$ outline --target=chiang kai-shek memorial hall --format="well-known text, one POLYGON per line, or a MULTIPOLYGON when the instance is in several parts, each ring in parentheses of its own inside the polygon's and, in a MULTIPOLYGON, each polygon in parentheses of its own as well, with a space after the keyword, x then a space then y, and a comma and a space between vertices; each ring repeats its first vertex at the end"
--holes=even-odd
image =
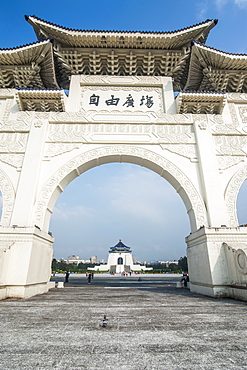
POLYGON ((119 241, 115 246, 111 247, 109 251, 107 264, 103 264, 97 265, 91 269, 89 266, 88 270, 99 271, 108 271, 111 273, 121 273, 142 272, 149 271, 153 269, 152 267, 148 267, 144 264, 135 263, 132 254, 131 248, 127 246, 123 243, 120 238, 119 241))
POLYGON ((52 285, 50 281, 53 237, 49 229, 50 220, 55 202, 69 183, 89 169, 106 163, 119 162, 133 163, 150 169, 166 179, 176 190, 186 207, 191 227, 190 235, 186 237, 191 291, 215 297, 229 297, 247 300, 247 227, 239 225, 236 210, 236 201, 239 190, 247 175, 247 56, 217 50, 205 44, 209 33, 217 23, 214 19, 172 32, 98 31, 68 29, 32 16, 26 16, 26 21, 32 26, 37 37, 37 42, 14 48, 0 49, 0 188, 3 199, 0 233, 0 298, 15 297, 26 297, 46 292, 52 285))

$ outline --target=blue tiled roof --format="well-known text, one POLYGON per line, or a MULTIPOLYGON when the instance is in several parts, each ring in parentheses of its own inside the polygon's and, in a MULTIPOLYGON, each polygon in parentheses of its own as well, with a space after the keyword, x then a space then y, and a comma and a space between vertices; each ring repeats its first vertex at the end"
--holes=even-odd
POLYGON ((114 247, 110 247, 110 249, 109 253, 116 253, 123 252, 127 253, 125 252, 131 253, 130 247, 127 246, 123 244, 121 240, 119 240, 119 241, 114 247))

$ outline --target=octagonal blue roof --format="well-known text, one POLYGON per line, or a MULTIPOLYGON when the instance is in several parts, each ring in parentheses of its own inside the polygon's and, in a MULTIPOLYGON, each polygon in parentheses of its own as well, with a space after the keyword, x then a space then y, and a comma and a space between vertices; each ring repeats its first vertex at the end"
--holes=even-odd
POLYGON ((109 253, 119 253, 121 252, 130 253, 132 252, 130 248, 130 247, 127 246, 123 244, 121 239, 119 239, 119 241, 114 247, 110 247, 110 249, 109 253))

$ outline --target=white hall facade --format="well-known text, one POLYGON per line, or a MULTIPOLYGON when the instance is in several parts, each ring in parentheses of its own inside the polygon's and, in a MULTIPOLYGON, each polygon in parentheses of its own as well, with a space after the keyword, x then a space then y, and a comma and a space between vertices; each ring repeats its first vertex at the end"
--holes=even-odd
POLYGON ((121 239, 119 239, 119 242, 114 246, 110 248, 108 256, 107 264, 103 264, 97 265, 93 268, 88 268, 88 270, 99 271, 108 271, 106 272, 121 274, 121 273, 142 272, 149 271, 153 269, 152 267, 147 267, 138 263, 134 263, 134 261, 131 248, 127 246, 123 243, 121 239))
POLYGON ((10 49, 0 49, 0 189, 3 199, 3 207, 0 230, 0 297, 26 297, 45 292, 51 287, 50 279, 53 237, 49 229, 50 220, 55 202, 69 183, 89 169, 106 163, 119 162, 133 163, 150 169, 166 179, 175 189, 184 202, 191 225, 191 233, 186 238, 191 290, 206 295, 247 299, 247 228, 239 225, 236 212, 236 201, 239 190, 247 176, 247 56, 231 54, 219 51, 205 45, 208 34, 217 22, 209 20, 187 28, 171 32, 123 32, 72 30, 47 22, 36 17, 25 17, 33 27, 38 39, 36 43, 10 49))

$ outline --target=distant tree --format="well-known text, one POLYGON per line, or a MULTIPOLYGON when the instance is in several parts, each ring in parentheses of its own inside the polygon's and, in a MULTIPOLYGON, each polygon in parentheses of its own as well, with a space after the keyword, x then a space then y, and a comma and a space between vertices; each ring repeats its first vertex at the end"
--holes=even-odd
POLYGON ((89 267, 94 267, 95 265, 96 264, 86 263, 82 263, 82 262, 78 264, 78 268, 81 269, 87 269, 89 267))
POLYGON ((187 272, 188 270, 187 258, 185 255, 184 257, 180 257, 178 265, 181 270, 187 272))
POLYGON ((70 264, 65 264, 67 263, 63 260, 62 260, 58 262, 57 263, 57 270, 68 271, 70 270, 69 265, 70 264))
POLYGON ((169 266, 169 270, 170 268, 171 272, 176 272, 179 268, 179 266, 178 265, 174 263, 170 263, 169 266))
POLYGON ((53 258, 51 267, 52 271, 56 271, 57 267, 57 260, 54 258, 53 258))

